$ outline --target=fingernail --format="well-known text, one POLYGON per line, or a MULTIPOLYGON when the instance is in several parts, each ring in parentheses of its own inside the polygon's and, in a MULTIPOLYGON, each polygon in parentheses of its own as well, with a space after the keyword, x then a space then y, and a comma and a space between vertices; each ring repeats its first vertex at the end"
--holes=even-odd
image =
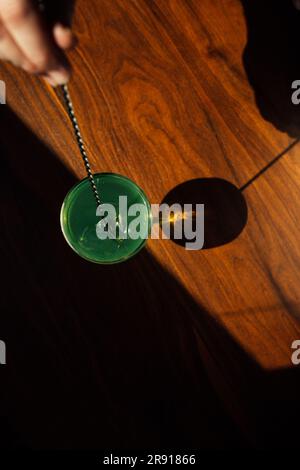
POLYGON ((75 47, 76 43, 77 43, 77 39, 70 28, 60 23, 59 23, 55 25, 54 30, 54 35, 57 42, 59 46, 63 49, 69 49, 75 47))
POLYGON ((70 73, 67 69, 63 68, 57 68, 59 69, 49 71, 48 73, 48 77, 49 77, 52 82, 53 80, 54 85, 52 86, 56 86, 65 84, 69 81, 70 77, 70 73))

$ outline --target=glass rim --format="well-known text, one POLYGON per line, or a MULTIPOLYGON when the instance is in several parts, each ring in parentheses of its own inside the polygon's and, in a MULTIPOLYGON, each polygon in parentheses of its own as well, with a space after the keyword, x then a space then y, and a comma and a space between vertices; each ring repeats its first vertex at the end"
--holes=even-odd
MULTIPOLYGON (((113 261, 106 261, 96 260, 89 257, 83 254, 76 249, 71 242, 68 231, 66 225, 63 220, 65 214, 66 206, 68 199, 74 190, 78 189, 82 186, 88 182, 89 184, 89 179, 90 178, 86 177, 74 184, 68 191, 65 197, 61 206, 60 213, 60 224, 63 235, 65 239, 68 244, 77 255, 86 260, 93 263, 105 265, 116 264, 127 261, 138 253, 145 245, 147 243, 148 237, 141 239, 141 243, 129 255, 113 261)), ((124 181, 125 180, 127 181, 138 190, 143 201, 145 206, 147 206, 148 216, 148 230, 147 235, 149 235, 151 231, 152 223, 152 215, 151 206, 148 198, 145 193, 138 184, 128 177, 118 173, 110 172, 100 172, 92 174, 94 178, 101 177, 110 176, 118 178, 124 181)))

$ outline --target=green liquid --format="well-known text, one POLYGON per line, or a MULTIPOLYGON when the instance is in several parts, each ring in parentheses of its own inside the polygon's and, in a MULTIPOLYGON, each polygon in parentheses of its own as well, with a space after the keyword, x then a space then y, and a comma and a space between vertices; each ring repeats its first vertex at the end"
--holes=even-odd
POLYGON ((117 223, 116 239, 108 238, 104 240, 99 239, 96 232, 96 227, 102 217, 96 215, 96 202, 88 178, 86 178, 74 186, 67 195, 63 203, 61 210, 61 228, 66 239, 69 244, 76 253, 85 259, 96 263, 107 264, 117 263, 128 259, 138 252, 146 243, 145 234, 149 235, 151 227, 151 210, 150 205, 143 191, 134 183, 129 179, 121 175, 110 173, 99 173, 94 175, 95 183, 100 197, 101 203, 109 203, 113 205, 116 211, 117 221, 120 221, 119 204, 119 196, 126 196, 128 209, 133 204, 143 204, 145 210, 142 218, 139 218, 140 222, 138 231, 143 235, 135 239, 132 238, 130 229, 131 223, 137 216, 127 216, 127 224, 128 230, 124 230, 120 233, 117 223))

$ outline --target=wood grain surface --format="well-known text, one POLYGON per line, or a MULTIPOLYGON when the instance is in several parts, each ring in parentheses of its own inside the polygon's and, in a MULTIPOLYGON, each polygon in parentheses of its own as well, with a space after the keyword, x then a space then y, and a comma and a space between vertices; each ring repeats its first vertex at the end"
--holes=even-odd
POLYGON ((8 106, 1 106, 1 263, 5 277, 2 283, 0 337, 7 340, 9 364, 3 373, 3 415, 20 445, 38 448, 164 447, 225 448, 248 446, 265 447, 294 445, 297 440, 289 421, 299 413, 299 367, 291 365, 291 343, 300 338, 299 239, 300 189, 299 110, 290 102, 291 81, 300 78, 295 61, 299 51, 295 37, 300 18, 289 2, 221 0, 215 3, 210 0, 78 0, 73 24, 80 43, 69 56, 73 69, 70 91, 94 171, 111 171, 124 174, 142 186, 152 203, 178 198, 182 201, 208 204, 205 250, 188 251, 171 240, 149 240, 146 249, 128 263, 112 267, 93 266, 76 257, 64 241, 59 228, 59 207, 68 189, 85 174, 66 112, 57 94, 36 77, 31 77, 9 65, 1 63, 0 78, 6 82, 8 106))

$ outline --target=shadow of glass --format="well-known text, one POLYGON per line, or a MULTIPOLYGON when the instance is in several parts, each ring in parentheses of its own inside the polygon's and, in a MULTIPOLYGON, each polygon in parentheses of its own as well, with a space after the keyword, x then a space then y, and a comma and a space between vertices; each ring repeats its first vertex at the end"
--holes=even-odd
POLYGON ((292 1, 281 0, 276 2, 269 0, 265 1, 255 0, 241 0, 244 10, 248 31, 248 37, 243 56, 244 66, 250 83, 255 93, 256 102, 262 116, 280 130, 286 132, 293 137, 300 138, 300 108, 292 103, 292 81, 300 79, 300 65, 299 61, 300 45, 299 39, 300 17, 300 12, 294 8, 292 1))
MULTIPOLYGON (((241 233, 247 222, 247 207, 245 199, 240 190, 231 183, 225 180, 218 178, 198 178, 180 184, 171 190, 165 197, 162 202, 171 206, 172 204, 179 203, 182 207, 186 204, 192 204, 193 209, 198 204, 204 204, 204 245, 202 249, 208 249, 223 245, 232 241, 241 233)), ((189 240, 185 236, 178 240, 174 236, 174 226, 171 232, 171 239, 176 243, 184 247, 189 240)), ((192 215, 193 223, 195 217, 192 215)))

